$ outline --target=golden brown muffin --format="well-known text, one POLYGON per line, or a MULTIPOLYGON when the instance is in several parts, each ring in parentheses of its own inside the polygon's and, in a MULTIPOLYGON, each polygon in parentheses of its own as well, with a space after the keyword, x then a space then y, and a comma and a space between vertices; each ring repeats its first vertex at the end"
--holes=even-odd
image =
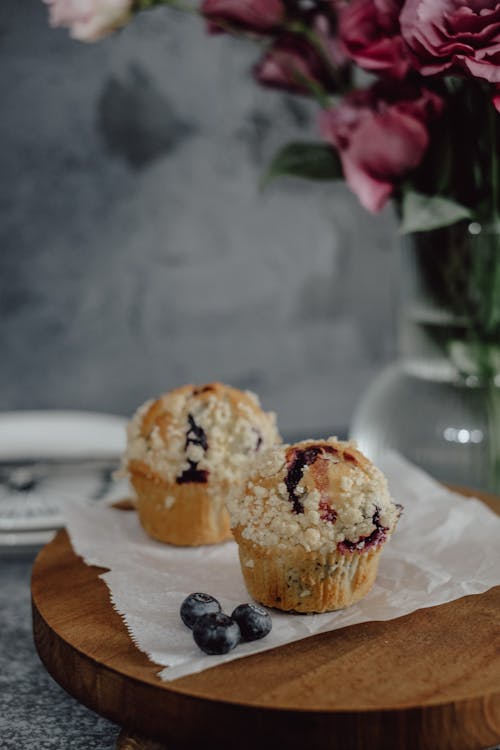
POLYGON ((385 477, 354 445, 331 438, 327 440, 306 441, 293 445, 275 446, 261 455, 250 474, 242 494, 231 499, 229 505, 234 535, 238 544, 243 575, 250 594, 259 602, 268 606, 300 612, 324 612, 349 606, 367 594, 375 581, 380 554, 385 543, 394 531, 401 508, 395 505, 389 494, 385 477))
POLYGON ((139 518, 146 532, 155 539, 173 544, 190 546, 216 543, 231 537, 230 525, 226 502, 229 492, 240 490, 249 466, 257 454, 280 440, 276 427, 274 414, 262 411, 257 396, 219 383, 213 383, 201 386, 185 385, 141 406, 128 427, 128 449, 123 463, 137 494, 139 518))

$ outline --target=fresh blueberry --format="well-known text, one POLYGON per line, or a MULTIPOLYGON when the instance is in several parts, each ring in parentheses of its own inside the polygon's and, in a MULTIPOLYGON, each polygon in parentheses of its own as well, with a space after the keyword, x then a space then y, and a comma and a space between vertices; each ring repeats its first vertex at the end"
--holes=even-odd
POLYGON ((204 615, 198 619, 193 627, 193 634, 194 640, 201 650, 208 654, 225 654, 237 646, 241 639, 241 634, 238 624, 231 618, 221 612, 217 612, 204 615))
POLYGON ((199 617, 209 613, 217 613, 221 611, 221 607, 218 601, 213 597, 204 593, 191 593, 183 602, 180 609, 180 615, 182 620, 187 627, 192 628, 199 617))
POLYGON ((251 641, 265 637, 271 631, 272 625, 272 620, 268 611, 259 605, 251 603, 238 605, 230 617, 238 623, 241 632, 242 640, 251 641))

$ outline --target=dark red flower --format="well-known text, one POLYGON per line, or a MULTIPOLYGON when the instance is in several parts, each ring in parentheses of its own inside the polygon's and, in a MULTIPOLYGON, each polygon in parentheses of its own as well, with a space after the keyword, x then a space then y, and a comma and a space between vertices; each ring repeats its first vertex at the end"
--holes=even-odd
POLYGON ((410 66, 410 54, 400 32, 399 16, 404 0, 354 0, 341 9, 339 15, 339 34, 349 57, 366 70, 384 74, 399 79, 405 78, 410 66))
POLYGON ((416 67, 424 75, 438 74, 445 71, 452 73, 467 73, 475 77, 484 79, 493 83, 500 83, 500 3, 488 0, 406 0, 400 18, 403 37, 414 54, 416 67))
POLYGON ((500 85, 497 84, 495 87, 492 99, 492 102, 499 113, 500 111, 500 85))
POLYGON ((343 99, 339 105, 320 114, 320 127, 323 135, 339 152, 346 181, 364 207, 373 212, 380 211, 404 175, 418 166, 423 159, 429 143, 428 124, 442 112, 443 100, 433 92, 399 84, 386 85, 378 83, 366 90, 354 92, 343 99))
POLYGON ((265 34, 274 30, 285 20, 285 6, 281 0, 204 0, 201 6, 201 12, 209 22, 209 30, 213 33, 221 33, 233 29, 265 34))
POLYGON ((279 37, 267 51, 261 61, 255 66, 254 73, 257 81, 263 85, 309 95, 317 84, 328 91, 336 90, 338 78, 342 75, 342 69, 346 61, 338 37, 332 33, 329 18, 320 14, 310 21, 317 40, 317 46, 300 34, 287 33, 279 37))
POLYGON ((297 93, 310 94, 314 85, 320 81, 324 74, 324 67, 316 52, 305 39, 289 34, 280 38, 271 46, 262 59, 254 68, 254 74, 258 82, 266 86, 283 89, 297 93))

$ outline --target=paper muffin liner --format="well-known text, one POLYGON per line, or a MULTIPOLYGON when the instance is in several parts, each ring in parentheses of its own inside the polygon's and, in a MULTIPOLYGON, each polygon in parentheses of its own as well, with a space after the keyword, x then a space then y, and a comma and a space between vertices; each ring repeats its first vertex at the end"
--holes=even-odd
POLYGON ((266 606, 288 611, 304 613, 317 613, 341 609, 351 605, 363 598, 371 590, 377 574, 379 559, 383 544, 370 549, 348 552, 335 551, 330 553, 308 552, 298 545, 292 549, 280 549, 276 547, 264 547, 242 537, 240 528, 234 528, 233 534, 238 544, 241 567, 246 586, 251 596, 258 602, 266 606))
POLYGON ((225 505, 226 487, 220 487, 216 494, 209 493, 206 484, 191 483, 179 484, 165 480, 141 461, 131 461, 128 465, 129 478, 137 494, 137 510, 141 525, 149 536, 162 542, 180 546, 197 546, 207 544, 215 544, 231 538, 230 521, 225 505))

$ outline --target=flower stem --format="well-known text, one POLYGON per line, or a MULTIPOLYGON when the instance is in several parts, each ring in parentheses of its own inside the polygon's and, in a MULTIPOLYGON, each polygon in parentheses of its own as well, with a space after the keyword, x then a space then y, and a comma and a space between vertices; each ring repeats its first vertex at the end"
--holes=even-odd
POLYGON ((487 388, 487 393, 486 400, 489 431, 488 429, 489 449, 489 490, 497 494, 500 493, 500 390, 494 383, 490 383, 487 388))
POLYGON ((168 6, 181 11, 199 15, 200 13, 199 9, 196 7, 187 3, 183 2, 183 0, 135 0, 134 6, 134 10, 140 11, 141 10, 147 10, 157 6, 168 6))
POLYGON ((344 83, 337 67, 333 64, 323 43, 318 35, 311 29, 302 23, 298 22, 293 22, 285 25, 285 29, 295 34, 303 36, 311 45, 317 53, 328 70, 338 90, 341 91, 345 88, 344 83))
POLYGON ((491 199, 492 203, 491 208, 492 226, 497 230, 500 224, 499 209, 499 189, 498 178, 499 164, 498 155, 497 120, 499 115, 494 106, 490 103, 490 117, 491 159, 491 199))

